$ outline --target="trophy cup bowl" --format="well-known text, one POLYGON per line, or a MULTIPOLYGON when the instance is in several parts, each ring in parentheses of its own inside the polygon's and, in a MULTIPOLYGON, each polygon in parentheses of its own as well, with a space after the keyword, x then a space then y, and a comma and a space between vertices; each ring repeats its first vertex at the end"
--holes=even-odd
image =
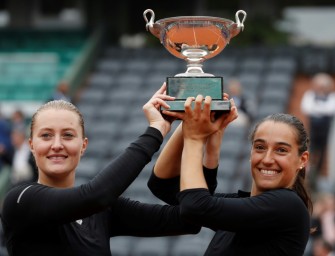
POLYGON ((212 110, 230 111, 230 102, 223 99, 223 78, 214 76, 213 74, 205 73, 202 68, 204 61, 214 57, 222 52, 231 39, 237 35, 243 30, 246 17, 246 12, 242 10, 237 11, 235 15, 236 22, 228 19, 206 16, 181 16, 162 19, 155 22, 155 13, 150 9, 146 9, 143 14, 146 24, 146 29, 159 39, 165 48, 173 55, 178 58, 183 59, 187 62, 187 67, 186 71, 167 78, 167 93, 172 96, 176 97, 175 101, 169 101, 170 110, 175 111, 183 111, 184 107, 183 103, 187 97, 201 94, 204 96, 211 96, 213 100, 211 107, 212 110), (244 15, 241 22, 240 18, 240 14, 244 15), (150 20, 146 15, 151 14, 150 20))

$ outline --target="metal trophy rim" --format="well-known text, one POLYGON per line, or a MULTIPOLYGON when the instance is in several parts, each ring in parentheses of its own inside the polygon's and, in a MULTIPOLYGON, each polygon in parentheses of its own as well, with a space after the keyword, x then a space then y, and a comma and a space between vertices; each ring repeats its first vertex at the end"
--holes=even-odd
POLYGON ((175 16, 173 17, 165 18, 155 21, 155 23, 165 23, 169 22, 186 21, 210 21, 222 23, 229 23, 228 25, 234 24, 234 21, 229 19, 222 18, 211 16, 175 16))
POLYGON ((177 16, 160 19, 156 21, 155 20, 155 14, 153 10, 151 9, 146 9, 143 13, 144 20, 146 21, 146 29, 149 30, 149 27, 155 25, 153 24, 160 25, 163 23, 171 22, 190 21, 209 21, 222 23, 226 26, 231 26, 235 24, 236 24, 238 28, 240 28, 242 32, 244 28, 244 22, 246 18, 247 14, 244 10, 238 10, 235 14, 235 23, 234 21, 230 19, 211 16, 177 16), (239 15, 242 13, 243 17, 241 22, 239 15), (150 13, 151 17, 148 20, 147 13, 150 13))

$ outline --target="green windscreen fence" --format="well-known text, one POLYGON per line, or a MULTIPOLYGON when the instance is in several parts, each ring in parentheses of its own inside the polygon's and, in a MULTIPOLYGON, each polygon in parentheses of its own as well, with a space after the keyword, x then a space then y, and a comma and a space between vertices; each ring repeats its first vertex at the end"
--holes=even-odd
POLYGON ((81 54, 89 37, 89 33, 81 30, 51 31, 36 30, 38 31, 0 31, 0 101, 44 101, 49 98, 60 80, 63 78, 67 71, 81 54))

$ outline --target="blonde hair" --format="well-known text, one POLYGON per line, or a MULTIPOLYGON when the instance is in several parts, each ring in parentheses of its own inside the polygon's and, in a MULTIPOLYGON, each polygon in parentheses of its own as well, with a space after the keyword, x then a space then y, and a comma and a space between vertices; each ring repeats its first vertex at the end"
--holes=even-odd
POLYGON ((67 101, 63 100, 54 100, 46 103, 39 107, 35 113, 33 115, 31 120, 30 131, 30 138, 32 138, 33 134, 33 130, 36 119, 39 114, 40 113, 45 110, 53 109, 60 110, 67 110, 72 112, 78 115, 79 119, 79 123, 82 129, 82 134, 84 139, 85 137, 84 120, 82 115, 78 108, 73 104, 67 101))

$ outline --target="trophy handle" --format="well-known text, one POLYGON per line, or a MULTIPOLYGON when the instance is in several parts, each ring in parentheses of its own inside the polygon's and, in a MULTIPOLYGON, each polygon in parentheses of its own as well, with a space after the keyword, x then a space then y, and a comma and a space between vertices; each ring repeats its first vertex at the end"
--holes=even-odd
POLYGON ((143 16, 146 23, 146 28, 148 32, 149 30, 149 29, 153 27, 155 16, 155 14, 153 10, 149 9, 148 9, 144 11, 143 16), (150 20, 148 20, 147 15, 147 13, 150 13, 151 15, 150 20))
MULTIPOLYGON (((229 29, 231 37, 229 38, 232 38, 239 34, 244 28, 244 24, 243 24, 245 20, 247 15, 245 11, 241 10, 240 10, 236 12, 235 16, 236 22, 229 26, 229 29), (242 21, 241 21, 239 16, 240 14, 244 14, 243 15, 242 21)), ((228 42, 229 44, 229 41, 228 42)))
POLYGON ((245 20, 247 15, 245 11, 241 10, 240 10, 236 12, 235 17, 236 22, 237 26, 237 27, 241 29, 242 32, 244 28, 244 24, 243 24, 245 20), (242 13, 243 15, 242 23, 240 20, 239 15, 239 14, 242 13))
POLYGON ((152 34, 158 38, 160 38, 160 33, 161 29, 159 25, 155 23, 154 24, 155 15, 154 11, 150 9, 148 9, 144 11, 143 16, 146 23, 146 30, 151 32, 152 34), (148 19, 147 14, 148 12, 151 15, 150 20, 148 19))

